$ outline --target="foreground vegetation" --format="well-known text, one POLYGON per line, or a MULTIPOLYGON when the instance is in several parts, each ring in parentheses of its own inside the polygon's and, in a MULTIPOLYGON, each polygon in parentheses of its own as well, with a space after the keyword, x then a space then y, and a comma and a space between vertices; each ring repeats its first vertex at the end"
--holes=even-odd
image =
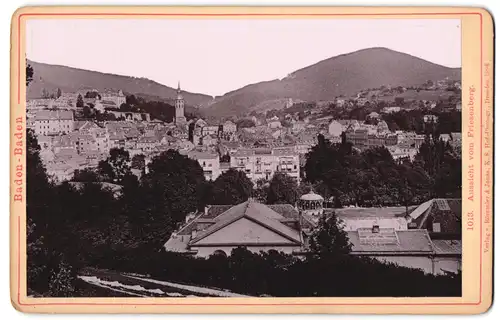
MULTIPOLYGON (((304 259, 271 251, 267 253, 252 253, 243 248, 237 248, 230 257, 213 256, 208 259, 202 259, 164 252, 162 246, 172 232, 188 213, 223 195, 236 203, 246 199, 253 192, 251 185, 245 186, 244 175, 232 172, 207 187, 198 163, 173 151, 168 151, 155 158, 148 167, 150 171, 139 180, 128 173, 129 169, 125 162, 110 160, 120 152, 114 151, 107 161, 111 175, 122 183, 121 195, 117 195, 98 182, 88 182, 78 189, 70 183, 55 185, 51 183, 39 158, 37 141, 29 132, 28 155, 28 284, 31 293, 46 296, 102 296, 102 289, 89 290, 75 277, 85 268, 92 267, 109 269, 118 272, 131 272, 150 275, 156 279, 223 288, 242 294, 281 296, 459 296, 461 292, 461 276, 439 276, 427 275, 420 271, 383 263, 370 259, 362 259, 348 255, 351 247, 334 214, 329 220, 322 220, 311 243, 312 253, 304 259)), ((288 193, 272 194, 277 189, 270 184, 267 193, 273 201, 289 202, 288 193)), ((101 163, 100 168, 108 167, 101 163)))

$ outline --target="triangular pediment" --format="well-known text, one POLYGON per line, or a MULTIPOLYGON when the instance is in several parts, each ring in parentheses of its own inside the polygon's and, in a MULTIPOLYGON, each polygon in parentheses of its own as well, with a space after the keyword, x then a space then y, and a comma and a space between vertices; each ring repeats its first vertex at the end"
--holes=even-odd
POLYGON ((226 244, 237 245, 280 244, 284 245, 295 244, 296 242, 264 225, 243 216, 220 229, 206 236, 191 244, 192 246, 215 245, 222 245, 226 244))

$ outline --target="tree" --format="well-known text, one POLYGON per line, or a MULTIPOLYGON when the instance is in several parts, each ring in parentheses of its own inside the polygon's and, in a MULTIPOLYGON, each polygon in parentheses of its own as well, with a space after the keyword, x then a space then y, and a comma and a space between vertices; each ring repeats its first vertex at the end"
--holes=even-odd
POLYGON ((229 153, 225 153, 227 154, 222 155, 220 159, 220 163, 221 162, 229 163, 230 161, 230 157, 229 153))
POLYGON ((96 91, 87 91, 85 94, 85 98, 96 98, 100 97, 98 92, 96 91))
POLYGON ((124 112, 128 112, 132 111, 132 106, 126 103, 122 103, 119 108, 120 111, 124 112))
POLYGON ((58 268, 52 271, 49 280, 49 295, 52 297, 73 297, 75 289, 74 283, 75 275, 73 270, 70 265, 66 263, 62 258, 59 263, 58 268))
POLYGON ((45 88, 43 88, 42 91, 42 98, 46 99, 50 98, 50 94, 49 91, 45 88))
POLYGON ((136 169, 143 171, 145 168, 145 155, 141 154, 137 154, 132 157, 131 166, 131 168, 136 169))
POLYGON ((439 139, 437 136, 432 138, 427 135, 424 142, 420 147, 415 159, 415 163, 423 168, 432 179, 433 197, 460 197, 461 191, 461 182, 462 172, 461 159, 457 156, 449 143, 439 139))
POLYGON ((265 178, 261 178, 256 181, 255 188, 253 189, 252 196, 254 198, 258 201, 262 203, 266 203, 269 190, 269 183, 265 178))
POLYGON ((62 93, 61 89, 59 87, 57 90, 57 95, 56 96, 57 98, 61 97, 62 93))
POLYGON ((255 123, 250 119, 249 119, 243 118, 245 119, 241 119, 236 122, 237 128, 239 129, 253 127, 255 126, 255 123))
POLYGON ((319 219, 318 226, 311 235, 310 242, 310 249, 314 256, 321 258, 333 257, 337 259, 350 253, 352 246, 349 240, 347 233, 343 228, 340 221, 337 217, 335 213, 334 213, 328 218, 324 215, 319 219))
MULTIPOLYGON (((36 138, 31 130, 27 130, 27 163, 26 170, 27 188, 26 192, 27 234, 27 281, 28 291, 34 294, 48 295, 69 296, 72 292, 74 277, 66 277, 61 264, 66 259, 61 250, 61 242, 60 233, 64 228, 59 224, 62 216, 57 213, 63 210, 56 210, 60 202, 55 193, 55 187, 49 180, 44 166, 39 155, 40 148, 36 138)), ((64 211, 68 211, 71 207, 67 207, 64 211)))
POLYGON ((103 113, 99 112, 101 111, 95 110, 95 120, 98 121, 115 121, 117 120, 115 115, 111 113, 106 112, 106 111, 103 113))
POLYGON ((73 176, 72 181, 79 182, 98 182, 100 179, 99 175, 93 170, 88 168, 84 168, 86 169, 76 169, 74 172, 73 176))
POLYGON ((130 95, 126 96, 126 104, 135 106, 136 105, 138 104, 138 101, 136 97, 134 96, 136 95, 130 95))
POLYGON ((76 105, 77 109, 83 109, 84 107, 84 103, 83 98, 80 93, 77 98, 77 101, 76 105))
POLYGON ((123 179, 126 175, 131 174, 130 167, 130 157, 129 152, 121 148, 114 148, 110 150, 110 156, 105 160, 101 160, 98 165, 98 171, 103 181, 111 182, 116 183, 121 183, 123 179))
POLYGON ((252 193, 253 184, 243 171, 236 170, 231 168, 219 176, 213 183, 213 187, 212 204, 221 204, 234 205, 248 200, 252 193))
POLYGON ((154 189, 152 200, 156 197, 162 213, 168 212, 171 214, 172 222, 176 223, 184 220, 186 214, 195 211, 199 208, 204 206, 201 200, 201 196, 200 189, 205 182, 203 171, 198 162, 180 154, 176 151, 172 150, 168 150, 153 158, 151 162, 148 166, 148 174, 144 175, 141 181, 148 191, 154 189))
POLYGON ((267 204, 281 204, 288 203, 294 206, 298 198, 298 187, 297 183, 294 178, 286 174, 287 173, 276 172, 270 182, 268 191, 267 196, 267 204))
POLYGON ((91 118, 92 114, 92 111, 90 107, 88 106, 84 106, 83 109, 83 114, 84 118, 91 118))
POLYGON ((27 63, 26 66, 26 86, 29 86, 30 83, 33 79, 34 73, 33 69, 31 65, 27 63))

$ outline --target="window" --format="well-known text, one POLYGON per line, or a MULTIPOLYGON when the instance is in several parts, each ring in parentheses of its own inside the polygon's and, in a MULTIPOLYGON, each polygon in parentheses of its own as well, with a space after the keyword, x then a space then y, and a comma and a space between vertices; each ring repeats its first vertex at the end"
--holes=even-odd
POLYGON ((432 231, 435 232, 441 232, 441 230, 440 223, 433 223, 432 226, 432 231))

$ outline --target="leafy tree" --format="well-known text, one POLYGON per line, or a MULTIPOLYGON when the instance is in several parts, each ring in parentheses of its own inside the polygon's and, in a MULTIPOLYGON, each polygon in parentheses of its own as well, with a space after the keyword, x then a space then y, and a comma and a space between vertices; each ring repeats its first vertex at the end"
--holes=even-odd
POLYGON ((341 222, 334 212, 330 217, 322 216, 319 220, 317 229, 312 234, 310 240, 310 251, 316 256, 322 258, 327 258, 334 257, 338 259, 350 253, 352 246, 346 232, 341 224, 341 222))
POLYGON ((115 121, 117 120, 115 115, 111 113, 106 112, 102 113, 100 111, 96 110, 95 116, 95 120, 100 122, 101 121, 115 121))
POLYGON ((298 187, 297 183, 294 178, 290 176, 285 173, 280 172, 276 172, 270 182, 268 191, 267 196, 267 204, 281 204, 286 203, 294 205, 298 199, 298 187))
POLYGON ((74 277, 65 277, 60 275, 61 263, 65 258, 60 249, 61 241, 59 234, 61 227, 58 222, 60 217, 56 211, 59 201, 54 191, 55 187, 49 180, 39 154, 40 148, 36 138, 31 130, 27 130, 27 191, 26 207, 27 213, 27 283, 29 292, 36 294, 49 295, 56 294, 60 296, 71 295, 74 277))
POLYGON ((33 79, 34 73, 33 69, 31 65, 27 63, 26 66, 26 86, 29 86, 30 83, 33 79))
POLYGON ((244 172, 230 168, 229 170, 220 175, 213 183, 213 187, 212 204, 237 204, 248 200, 252 193, 253 184, 244 172))
POLYGON ((84 106, 82 111, 83 113, 83 117, 86 118, 91 118, 92 116, 92 111, 90 107, 88 106, 84 106))
POLYGON ((250 119, 249 119, 244 118, 237 121, 236 122, 237 128, 240 129, 254 127, 255 125, 255 123, 250 119))
POLYGON ((88 168, 84 168, 86 169, 76 169, 74 172, 73 176, 72 181, 79 182, 98 182, 100 179, 99 175, 93 170, 88 168))
POLYGON ((262 203, 266 203, 269 190, 269 182, 264 178, 260 178, 262 179, 257 180, 254 188, 252 193, 252 197, 256 199, 258 201, 262 203))
POLYGON ((126 175, 131 174, 130 167, 130 157, 129 152, 121 148, 114 148, 110 150, 110 156, 105 160, 101 160, 98 165, 98 171, 103 181, 111 182, 116 183, 121 183, 123 179, 126 175))
POLYGON ((85 98, 96 98, 100 97, 99 93, 96 91, 87 91, 85 94, 85 98))
POLYGON ((133 111, 133 110, 132 106, 126 103, 124 103, 120 105, 119 110, 123 112, 129 112, 133 111))
POLYGON ((230 161, 230 157, 229 153, 227 153, 221 156, 223 157, 220 158, 220 162, 222 162, 229 163, 230 161))
POLYGON ((80 93, 77 98, 76 107, 79 109, 83 109, 84 107, 84 103, 83 98, 80 93))
POLYGON ((201 190, 205 182, 203 171, 198 162, 180 154, 176 151, 172 150, 168 150, 153 158, 151 162, 148 166, 148 173, 142 176, 141 181, 142 194, 140 196, 141 202, 134 206, 139 206, 139 210, 133 210, 128 213, 130 215, 136 215, 135 219, 139 219, 144 226, 143 230, 150 229, 145 238, 150 244, 159 250, 168 238, 171 231, 176 227, 179 222, 184 221, 185 217, 188 213, 193 212, 204 206, 201 190))
POLYGON ((135 169, 144 170, 145 168, 145 155, 141 154, 137 154, 133 156, 131 162, 131 168, 135 169))
POLYGON ((433 196, 438 197, 460 197, 462 184, 461 183, 461 160, 455 153, 453 149, 448 142, 444 142, 437 137, 432 138, 427 135, 424 142, 420 147, 415 159, 415 163, 421 167, 432 178, 433 188, 433 196))
POLYGON ((134 96, 136 95, 129 95, 127 96, 126 97, 126 104, 128 105, 132 105, 134 106, 138 104, 138 101, 136 97, 134 96))
POLYGON ((61 89, 59 87, 57 90, 57 95, 56 96, 57 98, 61 97, 62 93, 61 89))
POLYGON ((49 280, 49 295, 52 297, 73 297, 75 289, 74 281, 75 277, 74 271, 69 264, 67 264, 64 260, 60 260, 59 264, 57 269, 52 271, 49 280))

